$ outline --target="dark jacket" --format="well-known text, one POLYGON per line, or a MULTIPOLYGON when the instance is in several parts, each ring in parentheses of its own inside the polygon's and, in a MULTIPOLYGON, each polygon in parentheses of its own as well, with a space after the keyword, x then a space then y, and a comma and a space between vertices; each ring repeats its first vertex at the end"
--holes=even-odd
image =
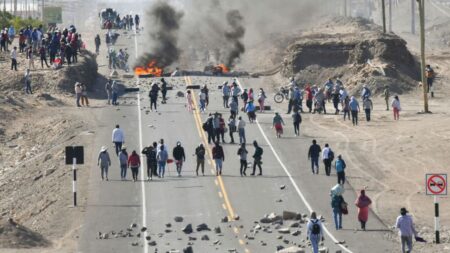
POLYGON ((298 111, 296 114, 295 112, 292 116, 294 124, 295 123, 300 123, 302 122, 302 118, 300 113, 298 111))
POLYGON ((321 151, 321 147, 318 144, 314 144, 310 146, 308 153, 308 157, 319 157, 321 151))
POLYGON ((173 150, 173 156, 175 160, 181 160, 185 161, 185 155, 184 148, 181 146, 176 146, 173 150))
POLYGON ((343 198, 344 197, 335 195, 332 197, 331 206, 334 212, 338 212, 339 213, 341 212, 341 208, 343 200, 343 198))
POLYGON ((195 155, 197 156, 197 159, 202 160, 206 159, 205 158, 205 153, 206 151, 204 147, 200 146, 198 146, 195 151, 195 155))
POLYGON ((259 160, 262 158, 263 150, 261 147, 257 146, 255 149, 255 152, 253 156, 254 159, 259 160))
POLYGON ((149 147, 145 147, 142 151, 141 153, 146 155, 147 159, 147 163, 156 163, 157 161, 156 156, 156 152, 153 147, 151 150, 149 147))
POLYGON ((224 152, 222 146, 215 146, 215 148, 214 146, 212 150, 213 158, 214 159, 220 159, 224 160, 224 152))

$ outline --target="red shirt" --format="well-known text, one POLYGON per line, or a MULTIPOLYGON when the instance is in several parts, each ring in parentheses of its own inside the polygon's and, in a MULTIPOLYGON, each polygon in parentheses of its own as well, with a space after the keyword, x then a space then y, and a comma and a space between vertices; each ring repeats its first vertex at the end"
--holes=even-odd
POLYGON ((135 154, 134 156, 133 154, 129 156, 128 161, 128 165, 131 167, 139 167, 140 165, 140 159, 139 155, 135 154))

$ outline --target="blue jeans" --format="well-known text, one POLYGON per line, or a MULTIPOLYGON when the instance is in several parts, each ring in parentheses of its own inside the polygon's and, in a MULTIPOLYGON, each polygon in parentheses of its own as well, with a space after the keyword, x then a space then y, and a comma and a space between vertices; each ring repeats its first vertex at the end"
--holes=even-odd
POLYGON ((206 101, 204 100, 200 100, 200 109, 201 111, 205 111, 205 109, 206 101))
POLYGON ((167 161, 160 161, 158 162, 159 168, 159 175, 160 177, 164 177, 166 162, 167 161))
POLYGON ((118 94, 117 92, 112 92, 112 104, 115 105, 117 104, 118 94))
POLYGON ((317 168, 317 172, 316 172, 318 175, 319 171, 319 157, 312 157, 310 158, 311 160, 311 168, 313 173, 315 173, 314 166, 318 167, 317 168))
POLYGON ((318 253, 319 251, 319 244, 321 237, 320 239, 320 235, 311 235, 310 238, 311 246, 313 250, 313 253, 318 253))
POLYGON ((223 162, 222 159, 215 159, 216 169, 216 171, 221 171, 222 169, 223 162))
POLYGON ((245 128, 239 128, 239 136, 240 144, 245 143, 246 143, 245 130, 245 128))
POLYGON ((120 167, 120 172, 121 178, 125 179, 126 178, 127 170, 127 164, 121 164, 120 167))
POLYGON ((341 229, 342 229, 342 213, 341 211, 333 210, 334 221, 335 223, 336 230, 341 229))

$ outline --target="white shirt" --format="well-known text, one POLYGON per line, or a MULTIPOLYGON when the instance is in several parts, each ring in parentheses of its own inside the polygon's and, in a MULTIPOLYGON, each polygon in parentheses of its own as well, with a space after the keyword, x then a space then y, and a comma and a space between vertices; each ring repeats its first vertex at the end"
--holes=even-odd
POLYGON ((329 157, 329 153, 330 149, 329 147, 325 147, 324 149, 323 147, 322 154, 322 159, 328 159, 329 157))
POLYGON ((123 143, 124 141, 124 135, 123 130, 119 128, 115 128, 112 133, 112 141, 115 142, 119 142, 123 143))
POLYGON ((206 94, 203 92, 202 92, 199 94, 200 100, 206 100, 206 94))
POLYGON ((323 236, 323 227, 321 221, 318 219, 314 219, 316 220, 309 220, 307 224, 307 235, 310 239, 312 237, 310 236, 315 236, 317 235, 313 235, 312 232, 313 224, 316 223, 320 226, 320 232, 318 236, 319 236, 319 238, 323 236))
POLYGON ((10 55, 11 59, 17 59, 17 51, 13 49, 14 50, 12 50, 10 55))
POLYGON ((400 111, 401 110, 400 101, 395 99, 392 101, 392 107, 395 108, 396 108, 400 111))
POLYGON ((238 129, 242 129, 245 128, 246 124, 244 120, 239 120, 237 125, 238 129))

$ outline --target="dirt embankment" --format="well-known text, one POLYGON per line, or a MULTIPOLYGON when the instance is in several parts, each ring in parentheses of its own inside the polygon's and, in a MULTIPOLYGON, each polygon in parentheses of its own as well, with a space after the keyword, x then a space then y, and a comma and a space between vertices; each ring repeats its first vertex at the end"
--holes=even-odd
MULTIPOLYGON (((96 90, 97 68, 96 57, 92 53, 86 52, 78 58, 78 63, 56 70, 39 68, 31 71, 32 79, 33 95, 26 95, 23 91, 23 79, 25 60, 21 56, 19 60, 19 72, 5 71, 0 78, 0 119, 0 187, 0 248, 19 248, 44 247, 54 243, 59 245, 59 240, 64 239, 72 229, 73 224, 80 216, 79 212, 68 208, 72 203, 71 172, 70 167, 64 165, 64 146, 68 146, 88 140, 88 129, 92 123, 90 117, 83 117, 87 112, 75 108, 73 95, 74 83, 78 81, 86 84, 89 90, 96 90), (11 227, 11 223, 5 222, 10 218, 18 223, 16 231, 11 227)), ((10 62, 0 62, 0 67, 5 70, 10 62)), ((80 172, 79 177, 83 180, 87 176, 87 172, 80 172)), ((80 204, 84 203, 84 199, 80 199, 80 204)))
POLYGON ((406 42, 395 34, 383 34, 380 27, 363 19, 335 18, 309 31, 305 31, 297 40, 288 47, 281 71, 285 77, 294 76, 302 83, 322 84, 329 78, 335 78, 339 77, 350 91, 358 92, 364 83, 371 87, 375 93, 381 92, 385 85, 389 85, 392 91, 400 94, 417 86, 420 72, 419 64, 406 47, 406 42))

